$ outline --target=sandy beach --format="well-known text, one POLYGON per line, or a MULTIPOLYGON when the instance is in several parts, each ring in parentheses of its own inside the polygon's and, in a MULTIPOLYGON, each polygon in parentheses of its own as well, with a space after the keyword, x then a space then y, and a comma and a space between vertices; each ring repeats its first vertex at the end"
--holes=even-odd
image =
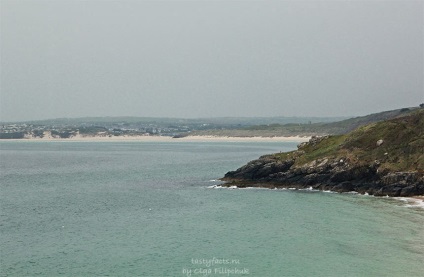
POLYGON ((112 141, 126 141, 153 142, 291 142, 289 141, 297 142, 301 142, 308 141, 311 137, 301 137, 297 136, 287 137, 230 137, 208 136, 190 136, 179 138, 174 138, 166 136, 114 136, 110 137, 106 136, 77 136, 69 138, 56 138, 48 136, 50 137, 36 138, 10 139, 4 139, 0 140, 1 141, 66 141, 81 142, 85 141, 90 142, 94 142, 99 141, 103 142, 112 141))
POLYGON ((302 137, 298 136, 286 137, 230 137, 208 136, 187 136, 187 137, 175 139, 171 139, 178 141, 178 140, 185 141, 220 141, 243 142, 265 142, 269 141, 282 142, 286 142, 290 141, 299 142, 309 141, 310 137, 302 137))

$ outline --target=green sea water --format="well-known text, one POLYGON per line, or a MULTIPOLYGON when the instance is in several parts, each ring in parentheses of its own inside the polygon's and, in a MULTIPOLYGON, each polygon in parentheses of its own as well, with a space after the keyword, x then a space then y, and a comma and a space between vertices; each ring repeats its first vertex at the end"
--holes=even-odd
POLYGON ((0 142, 0 172, 1 176, 0 199, 0 276, 339 276, 424 276, 424 209, 410 206, 400 200, 367 196, 307 191, 252 189, 215 189, 210 186, 220 183, 216 179, 247 162, 264 154, 294 149, 297 143, 267 142, 228 143, 224 142, 49 142, 0 142))

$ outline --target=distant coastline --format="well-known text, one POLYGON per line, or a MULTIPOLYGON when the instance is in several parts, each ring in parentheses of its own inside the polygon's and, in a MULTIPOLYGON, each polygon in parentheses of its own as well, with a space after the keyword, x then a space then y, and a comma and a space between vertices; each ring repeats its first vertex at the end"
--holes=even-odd
POLYGON ((307 141, 302 139, 314 136, 339 135, 344 134, 364 125, 402 116, 404 116, 421 108, 419 107, 410 107, 342 120, 335 118, 286 118, 282 117, 276 118, 220 118, 198 119, 140 118, 117 117, 64 119, 57 119, 41 121, 19 122, 0 122, 0 139, 48 139, 99 140, 153 140, 163 139, 169 137, 188 140, 198 139, 205 140, 217 139, 236 140, 263 140, 263 138, 275 140, 307 141))
POLYGON ((68 138, 42 137, 28 137, 20 139, 0 139, 0 141, 75 141, 73 142, 84 141, 88 142, 105 141, 129 141, 136 142, 134 141, 147 142, 219 142, 288 142, 304 142, 309 141, 310 137, 295 136, 279 137, 238 137, 216 136, 188 136, 180 138, 175 138, 168 136, 96 136, 83 136, 79 135, 68 138))

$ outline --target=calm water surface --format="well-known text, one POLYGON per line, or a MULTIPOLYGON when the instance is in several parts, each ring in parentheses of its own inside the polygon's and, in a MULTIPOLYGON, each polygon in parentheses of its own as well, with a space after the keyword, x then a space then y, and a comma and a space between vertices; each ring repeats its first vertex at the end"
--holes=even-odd
POLYGON ((236 190, 207 188, 224 174, 263 154, 294 149, 297 143, 267 142, 256 143, 194 142, 152 143, 140 142, 8 142, 0 142, 1 205, 0 230, 0 276, 423 276, 424 246, 424 209, 407 207, 399 200, 354 195, 304 191, 253 189, 236 190))

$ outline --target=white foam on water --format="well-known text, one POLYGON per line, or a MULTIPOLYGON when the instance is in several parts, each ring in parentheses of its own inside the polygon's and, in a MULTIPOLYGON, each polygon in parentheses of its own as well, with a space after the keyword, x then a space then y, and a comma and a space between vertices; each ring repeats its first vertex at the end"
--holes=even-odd
POLYGON ((419 208, 424 209, 424 202, 420 203, 414 204, 405 204, 404 207, 417 208, 419 208))
MULTIPOLYGON (((380 198, 391 198, 403 202, 400 206, 402 207, 415 208, 419 208, 424 209, 424 199, 415 198, 409 197, 391 197, 387 195, 380 198)), ((290 190, 309 191, 320 192, 320 190, 316 190, 311 187, 303 189, 298 189, 291 187, 289 188, 274 188, 271 190, 290 190)), ((241 189, 234 185, 229 187, 215 184, 207 187, 207 188, 218 189, 241 189)), ((374 195, 370 195, 366 191, 363 195, 355 191, 344 192, 347 194, 357 195, 371 197, 375 197, 374 195)), ((270 188, 260 187, 244 187, 243 189, 254 189, 258 190, 260 189, 264 189, 268 190, 270 188)), ((338 193, 330 190, 322 190, 322 192, 327 193, 338 193)), ((208 182, 216 182, 220 180, 211 180, 208 182)))
POLYGON ((216 189, 225 188, 225 187, 220 186, 222 185, 212 185, 207 187, 208 188, 216 189))
POLYGON ((309 191, 314 192, 318 192, 321 190, 313 189, 312 185, 311 187, 303 189, 299 189, 299 191, 309 191))
POLYGON ((419 208, 424 209, 424 199, 421 199, 409 197, 394 197, 393 199, 399 200, 399 201, 403 202, 402 207, 417 208, 419 208))
POLYGON ((400 198, 396 198, 399 200, 404 202, 408 202, 409 200, 409 198, 401 197, 400 198))

